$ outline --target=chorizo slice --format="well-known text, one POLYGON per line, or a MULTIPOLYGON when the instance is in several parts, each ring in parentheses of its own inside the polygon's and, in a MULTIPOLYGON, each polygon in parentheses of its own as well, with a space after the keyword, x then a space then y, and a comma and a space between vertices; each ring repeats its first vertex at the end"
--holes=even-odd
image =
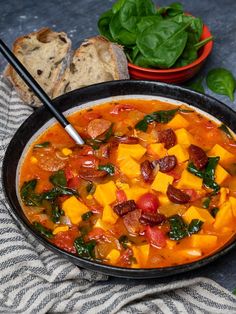
POLYGON ((141 224, 153 226, 158 225, 165 221, 166 219, 166 218, 163 214, 157 213, 146 212, 142 212, 141 217, 140 216, 139 220, 141 224))
POLYGON ((87 132, 89 136, 93 139, 94 139, 106 132, 111 126, 111 122, 107 120, 100 118, 102 119, 95 119, 90 121, 87 127, 87 132))
POLYGON ((164 147, 167 149, 171 148, 172 147, 176 144, 176 136, 175 132, 171 129, 167 129, 159 132, 158 135, 159 142, 164 143, 164 147))
POLYGON ((139 143, 139 139, 137 137, 129 136, 116 136, 115 138, 114 136, 114 141, 119 143, 128 144, 137 144, 139 143))
POLYGON ((80 167, 79 171, 78 172, 79 177, 85 180, 90 181, 95 181, 103 178, 107 176, 108 173, 107 172, 103 170, 99 170, 92 168, 84 167, 80 167))
POLYGON ((164 173, 168 172, 172 170, 176 167, 177 163, 177 158, 173 155, 168 155, 170 156, 166 156, 158 160, 159 168, 160 171, 164 173))
POLYGON ((146 160, 142 162, 140 166, 140 170, 141 174, 142 177, 145 182, 151 182, 153 178, 153 171, 155 167, 149 160, 146 160))
POLYGON ((113 207, 114 212, 119 216, 123 217, 124 216, 130 212, 135 210, 137 207, 135 202, 133 201, 135 200, 129 200, 118 204, 113 207))
POLYGON ((190 196, 187 194, 183 192, 179 189, 175 188, 173 185, 169 184, 167 191, 167 196, 171 202, 178 204, 185 204, 189 202, 190 200, 190 196))
POLYGON ((188 152, 189 150, 189 158, 193 163, 196 168, 200 170, 201 169, 205 167, 208 162, 208 157, 204 150, 198 146, 191 144, 189 147, 188 152))

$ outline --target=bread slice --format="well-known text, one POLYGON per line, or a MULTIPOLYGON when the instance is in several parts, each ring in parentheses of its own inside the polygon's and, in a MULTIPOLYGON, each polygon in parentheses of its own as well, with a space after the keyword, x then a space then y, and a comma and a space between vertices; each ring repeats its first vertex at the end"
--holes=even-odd
MULTIPOLYGON (((68 61, 69 52, 71 45, 71 41, 64 32, 55 32, 46 27, 38 31, 31 33, 16 40, 13 45, 13 52, 16 56, 23 64, 44 90, 51 98, 53 89, 61 74, 65 66, 66 60, 68 61)), ((25 102, 32 106, 40 106, 40 102, 36 96, 32 93, 28 87, 18 75, 11 66, 8 66, 5 73, 15 86, 21 97, 25 102)))
POLYGON ((122 47, 109 41, 101 36, 97 36, 88 39, 75 51, 69 67, 68 67, 53 91, 53 98, 65 93, 81 87, 106 81, 124 79, 129 79, 127 60, 122 47))

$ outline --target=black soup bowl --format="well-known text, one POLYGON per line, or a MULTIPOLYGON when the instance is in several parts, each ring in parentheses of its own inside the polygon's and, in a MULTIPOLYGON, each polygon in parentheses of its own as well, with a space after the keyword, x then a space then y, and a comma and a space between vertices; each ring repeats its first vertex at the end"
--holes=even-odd
MULTIPOLYGON (((15 134, 8 147, 3 161, 2 176, 5 195, 14 213, 19 220, 28 230, 32 234, 46 247, 56 253, 68 259, 73 263, 81 267, 104 273, 113 276, 129 278, 153 278, 169 276, 198 268, 212 262, 229 251, 236 246, 236 242, 234 238, 222 248, 213 254, 197 261, 182 265, 170 267, 146 269, 133 269, 117 267, 102 264, 98 262, 79 257, 64 251, 49 242, 34 229, 26 217, 21 207, 18 195, 17 179, 19 174, 19 166, 22 159, 29 146, 37 137, 40 133, 55 122, 50 113, 42 106, 34 112, 20 127, 15 134)), ((59 97, 53 101, 55 106, 66 115, 69 113, 80 109, 81 105, 88 104, 88 107, 114 99, 121 98, 136 98, 141 99, 162 97, 188 104, 194 107, 205 115, 209 114, 225 124, 236 133, 236 113, 228 107, 214 98, 177 86, 149 81, 138 81, 127 80, 123 81, 113 81, 94 85, 76 90, 59 97)))

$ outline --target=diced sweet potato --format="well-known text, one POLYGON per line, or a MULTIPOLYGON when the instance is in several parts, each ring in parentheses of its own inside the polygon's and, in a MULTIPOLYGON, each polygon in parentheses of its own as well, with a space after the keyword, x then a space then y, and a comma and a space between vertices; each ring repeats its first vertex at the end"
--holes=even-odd
POLYGON ((214 226, 214 228, 218 230, 224 228, 222 227, 226 227, 231 224, 234 219, 233 212, 232 214, 232 209, 230 201, 226 201, 225 203, 221 205, 219 210, 216 215, 214 226))
POLYGON ((200 249, 201 250, 210 250, 214 249, 217 245, 218 237, 214 235, 208 235, 196 234, 192 234, 189 239, 191 244, 191 247, 200 249))
POLYGON ((176 114, 174 118, 167 124, 168 128, 176 129, 183 128, 187 128, 189 126, 189 122, 181 115, 180 114, 176 114))
POLYGON ((182 189, 190 189, 201 190, 202 186, 202 179, 190 173, 189 171, 185 169, 182 173, 180 180, 178 181, 177 188, 182 189))
POLYGON ((126 159, 121 160, 119 163, 120 171, 128 177, 130 178, 134 178, 140 176, 141 172, 140 171, 140 164, 136 161, 130 157, 126 157, 126 159))
POLYGON ((112 249, 106 257, 109 261, 111 264, 115 264, 118 260, 120 256, 120 251, 116 249, 112 249))
POLYGON ((207 223, 213 224, 215 220, 209 212, 208 210, 194 206, 190 206, 187 211, 184 213, 183 217, 185 221, 189 224, 193 219, 198 219, 204 222, 209 222, 207 223))
POLYGON ((68 216, 73 224, 77 224, 82 220, 81 216, 86 212, 89 211, 88 207, 78 200, 75 196, 71 196, 62 203, 62 208, 65 213, 66 216, 68 216))
POLYGON ((118 217, 111 207, 112 206, 106 205, 105 205, 103 209, 102 220, 102 221, 106 223, 115 224, 118 218, 118 217))
POLYGON ((193 142, 193 136, 184 128, 180 128, 182 129, 177 129, 175 132, 177 140, 177 143, 185 147, 189 147, 193 142))
POLYGON ((94 197, 97 201, 99 203, 104 206, 113 203, 116 199, 116 191, 117 189, 115 184, 113 181, 109 181, 109 182, 102 184, 98 184, 96 187, 95 194, 94 192, 94 197))
POLYGON ((172 184, 174 179, 173 177, 159 171, 158 172, 151 186, 152 189, 159 192, 166 193, 167 189, 169 184, 172 184))
POLYGON ((133 253, 133 255, 136 259, 139 266, 142 267, 146 265, 148 258, 150 249, 150 245, 148 244, 142 244, 144 245, 134 246, 132 247, 133 253))
POLYGON ((167 151, 164 147, 164 144, 162 143, 155 143, 153 144, 149 144, 147 150, 150 155, 157 156, 158 158, 162 158, 166 156, 167 155, 167 151))
POLYGON ((168 151, 168 155, 175 155, 177 159, 178 162, 181 163, 187 161, 189 159, 189 155, 187 149, 180 145, 181 144, 176 144, 176 145, 169 149, 168 151))
POLYGON ((220 158, 219 162, 222 166, 223 165, 227 164, 231 162, 236 159, 235 158, 234 155, 227 150, 225 148, 218 144, 215 144, 212 149, 208 152, 208 156, 219 156, 220 158))
POLYGON ((216 184, 217 182, 220 186, 228 177, 229 179, 230 175, 222 166, 218 164, 216 167, 215 172, 215 178, 216 184))
POLYGON ((140 160, 142 157, 146 152, 146 148, 139 144, 121 144, 123 143, 119 144, 117 152, 117 160, 120 161, 126 159, 127 157, 131 157, 135 159, 136 160, 140 160))
POLYGON ((126 194, 128 200, 132 200, 136 201, 143 195, 149 192, 149 190, 138 186, 134 186, 132 187, 124 190, 126 194))

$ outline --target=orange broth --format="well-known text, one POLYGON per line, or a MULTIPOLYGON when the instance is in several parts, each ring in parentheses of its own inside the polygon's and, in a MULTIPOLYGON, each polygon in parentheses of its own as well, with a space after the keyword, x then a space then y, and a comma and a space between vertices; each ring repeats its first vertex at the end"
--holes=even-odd
MULTIPOLYGON (((117 266, 136 268, 156 268, 184 264, 201 259, 218 250, 235 236, 236 228, 236 144, 217 124, 190 108, 183 105, 180 107, 157 100, 144 100, 131 99, 110 102, 71 114, 69 119, 88 144, 78 148, 59 124, 55 124, 38 137, 28 150, 22 163, 19 180, 21 192, 25 182, 37 182, 36 187, 23 198, 22 205, 25 213, 31 223, 54 244, 62 249, 77 255, 117 266), (189 164, 189 150, 191 144, 201 148, 210 157, 221 157, 213 171, 213 182, 219 184, 216 192, 204 183, 203 179, 186 170, 189 164), (137 123, 143 119, 146 114, 162 110, 181 108, 168 123, 150 122, 146 131, 141 131, 136 128, 137 123), (190 198, 182 204, 175 202, 166 194, 170 184, 190 198), (177 157, 176 166, 169 172, 161 172, 159 160, 169 155, 177 157), (177 138, 170 148, 165 148, 166 142, 160 142, 160 133, 170 128, 177 138), (184 225, 180 238, 173 233, 170 217, 181 219, 184 225), (70 190, 62 193, 51 177, 59 173, 64 179, 63 187, 70 190), (93 129, 93 123, 102 121, 101 131, 107 121, 113 123, 103 132, 92 139, 91 134, 98 132, 100 127, 93 129), (149 166, 151 174, 149 179, 145 182, 142 165, 145 161, 149 166), (54 199, 47 199, 43 193, 51 192, 53 188, 57 195, 54 199), (101 165, 112 165, 110 174, 103 168, 98 170, 101 165), (194 221, 198 230, 190 233, 190 224, 194 221), (154 199, 142 203, 143 194, 154 199), (44 147, 35 148, 35 144, 40 144, 50 142, 44 147), (183 178, 185 172, 190 176, 186 182, 183 178), (165 180, 171 180, 168 185, 165 180), (160 176, 159 182, 156 177, 160 176)), ((204 172, 208 164, 199 170, 204 172)))

